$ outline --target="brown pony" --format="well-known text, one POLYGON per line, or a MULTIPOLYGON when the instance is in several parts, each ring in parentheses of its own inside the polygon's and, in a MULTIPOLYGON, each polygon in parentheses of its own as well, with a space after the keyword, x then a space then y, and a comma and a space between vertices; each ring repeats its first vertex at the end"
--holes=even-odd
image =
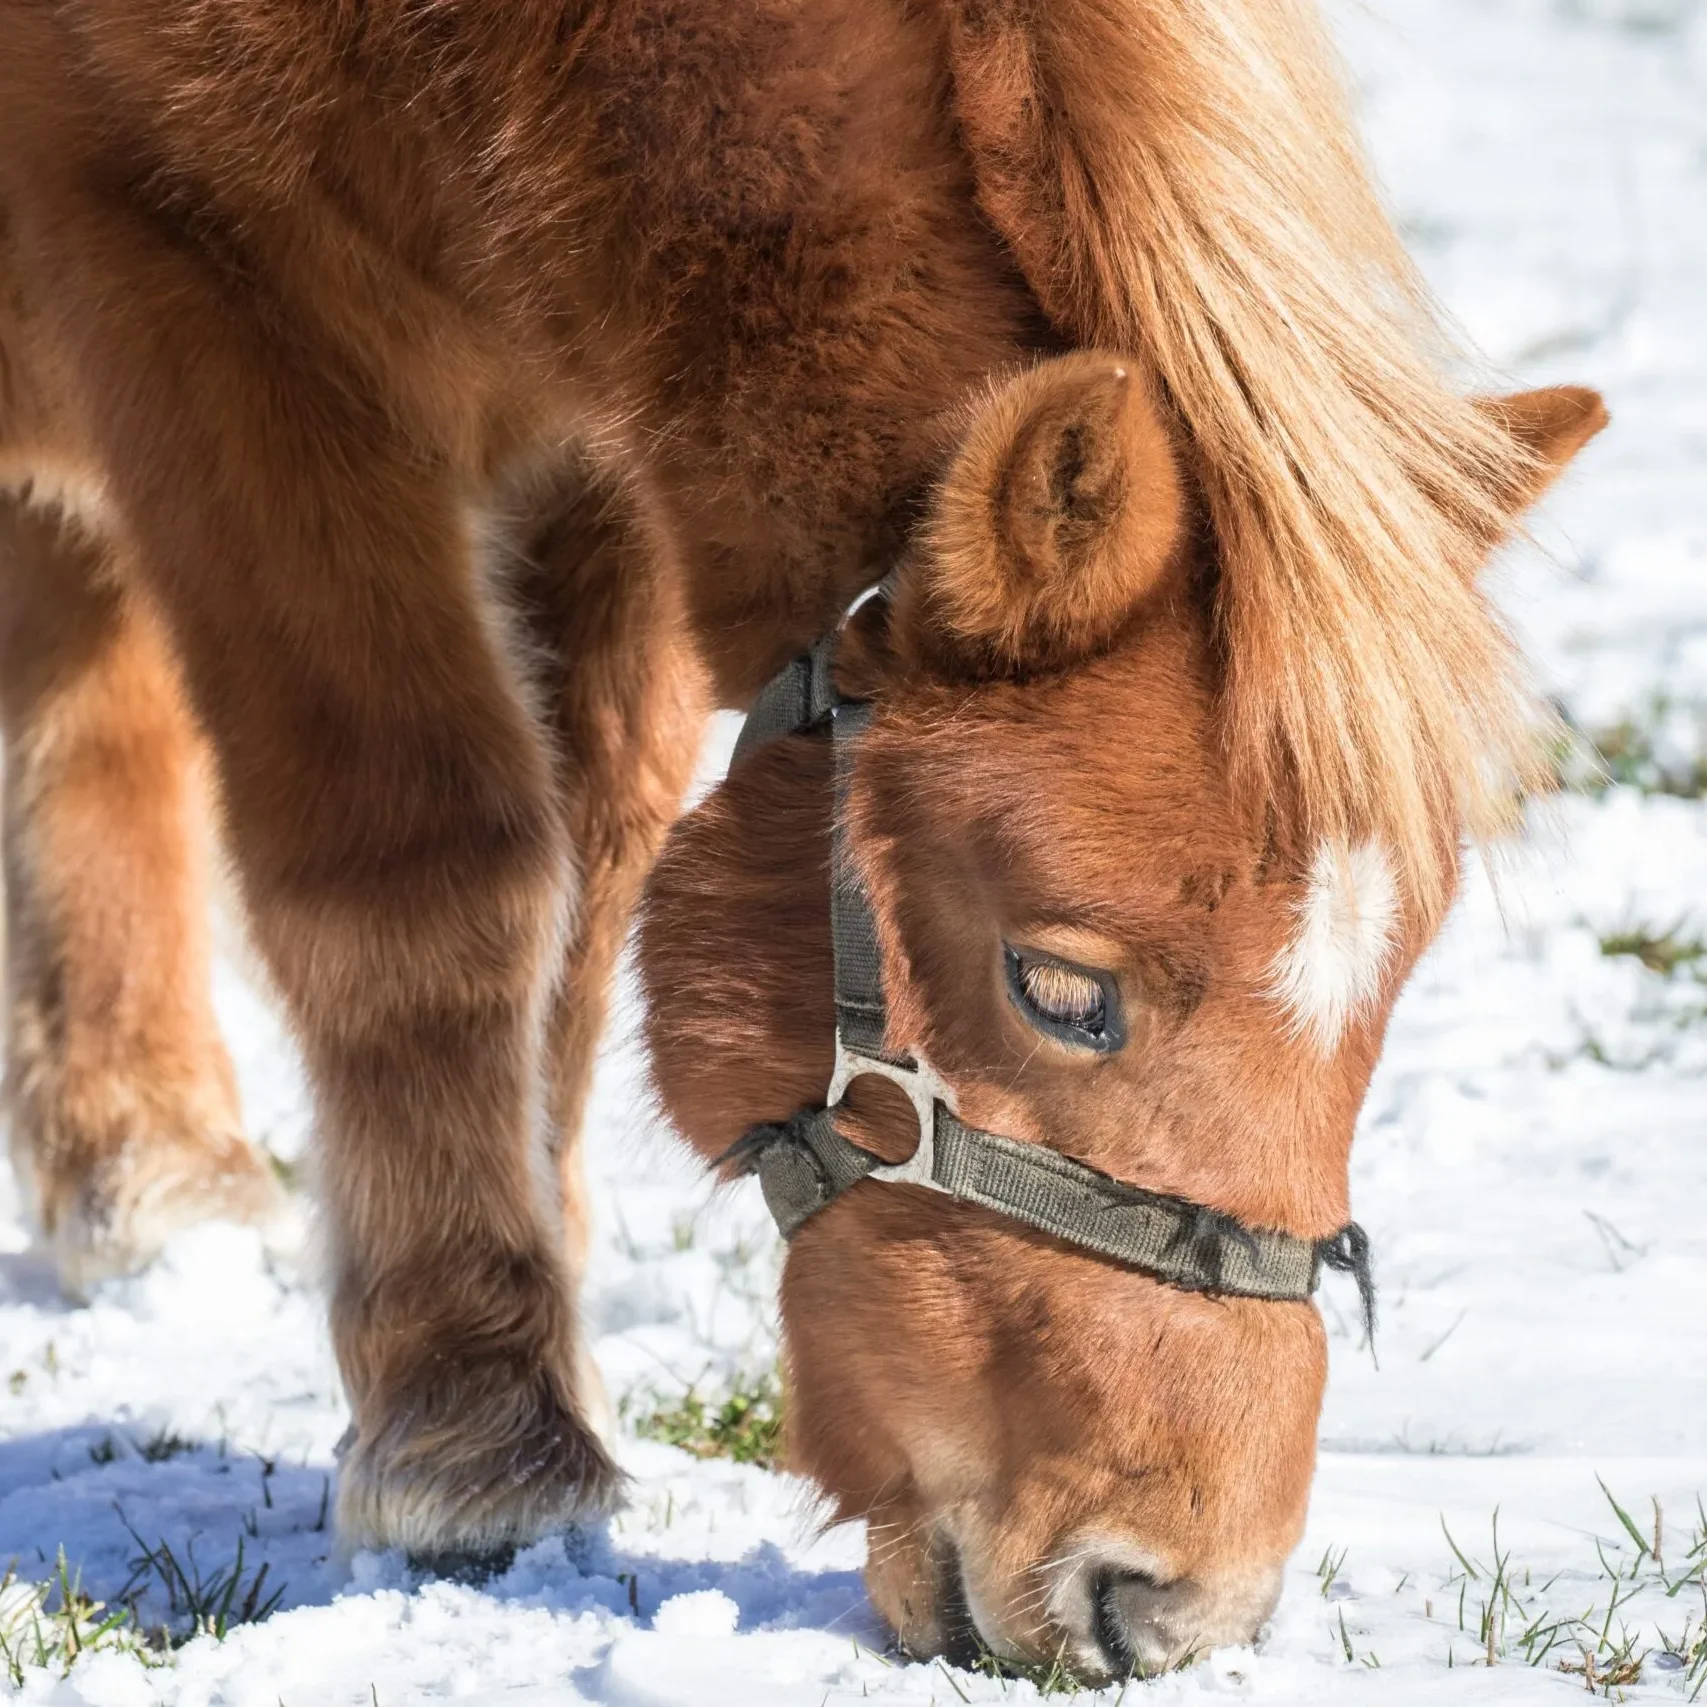
MULTIPOLYGON (((1517 513, 1602 418, 1593 396, 1568 390, 1477 408, 1441 384, 1428 310, 1369 188, 1305 0, 175 0, 0 0, 0 457, 12 1149, 69 1286, 145 1260, 187 1218, 266 1212, 271 1185, 238 1133, 230 1073, 208 1011, 196 821, 205 733, 235 876, 315 1083, 336 1345, 355 1418, 338 1490, 344 1537, 438 1554, 500 1547, 610 1506, 619 1480, 592 1428, 572 1304, 585 1236, 575 1137, 612 962, 715 703, 735 707, 903 557, 892 617, 855 624, 841 669, 878 707, 849 796, 850 835, 876 907, 896 1042, 924 1050, 980 1124, 1259 1226, 1314 1239, 1344 1221, 1349 1134, 1394 992, 1452 895, 1460 835, 1494 828, 1532 774, 1533 723, 1473 574, 1517 513), (1077 1022, 1091 986, 1123 1005, 1126 1047, 1083 1059, 1035 1022, 1077 1022), (1011 951, 1024 1003, 999 993, 1011 951)), ((1309 1306, 1189 1294, 914 1190, 860 1186, 794 1239, 785 1285, 796 1455, 845 1511, 874 1517, 873 1597, 918 1652, 974 1629, 994 1648, 1112 1672, 1256 1629, 1302 1518, 1324 1353, 1309 1306)), ((705 1151, 823 1094, 829 1056, 823 743, 777 741, 683 826, 654 890, 645 945, 661 1088, 705 1151)), ((870 1093, 848 1129, 880 1151, 897 1135, 870 1093)))

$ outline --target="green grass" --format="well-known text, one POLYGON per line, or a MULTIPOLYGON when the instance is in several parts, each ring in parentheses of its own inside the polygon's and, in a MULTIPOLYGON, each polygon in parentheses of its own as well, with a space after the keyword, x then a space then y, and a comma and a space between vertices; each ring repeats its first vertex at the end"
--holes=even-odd
MULTIPOLYGON (((1027 1682, 1043 1697, 1071 1696, 1112 1686, 1090 1684, 1074 1673, 1063 1652, 1047 1663, 1025 1663, 1006 1660, 985 1650, 970 1668, 975 1674, 999 1680, 1027 1682)), ((1172 1671, 1185 1671, 1197 1664, 1203 1654, 1193 1646, 1170 1664, 1155 1670, 1146 1670, 1141 1664, 1128 1676, 1120 1681, 1113 1707, 1120 1707, 1131 1685, 1146 1682, 1172 1671)), ((939 1660, 938 1667, 952 1684, 953 1676, 939 1660)))
MULTIPOLYGON (((1009 1661, 986 1652, 972 1666, 974 1674, 999 1680, 1028 1682, 1041 1697, 1075 1696, 1104 1686, 1090 1684, 1077 1676, 1061 1654, 1047 1664, 1031 1664, 1009 1661)), ((1123 1701, 1131 1682, 1144 1682, 1149 1674, 1141 1670, 1122 1682, 1115 1704, 1123 1701)), ((1186 1655, 1175 1669, 1181 1669, 1195 1662, 1197 1654, 1186 1655)), ((939 1668, 952 1684, 953 1674, 939 1663, 939 1668)))
POLYGON ((1650 971, 1669 979, 1681 972, 1707 983, 1707 940, 1682 919, 1666 929, 1637 925, 1599 937, 1600 951, 1608 958, 1633 957, 1650 971))
POLYGON ((1614 786, 1630 787, 1646 794, 1666 795, 1693 800, 1707 799, 1707 705, 1678 706, 1664 696, 1657 696, 1637 713, 1602 728, 1576 731, 1559 757, 1559 777, 1566 787, 1597 795, 1614 786), (1663 727, 1694 724, 1693 755, 1679 752, 1660 738, 1663 727))
MULTIPOLYGON (((1016 1680, 1030 1683, 1039 1696, 1049 1697, 1076 1695, 1093 1687, 1079 1678, 1059 1655, 1049 1664, 1029 1664, 1007 1661, 985 1651, 972 1667, 975 1674, 1001 1680, 1016 1680)), ((939 1662, 938 1669, 965 1699, 969 1699, 959 1689, 951 1672, 939 1662)))
POLYGON ((146 1665, 166 1664, 173 1650, 204 1634, 222 1641, 236 1626, 264 1621, 279 1607, 285 1588, 269 1586, 269 1567, 248 1568, 241 1536, 231 1561, 204 1570, 187 1544, 181 1555, 163 1540, 150 1547, 127 1522, 126 1527, 140 1551, 130 1562, 131 1574, 111 1604, 96 1600, 83 1589, 80 1571, 72 1571, 61 1547, 53 1574, 43 1581, 22 1581, 13 1562, 0 1579, 0 1679, 21 1687, 30 1670, 45 1669, 66 1677, 82 1655, 119 1651, 146 1665))
POLYGON ((84 1654, 115 1651, 132 1655, 145 1664, 158 1663, 160 1657, 138 1625, 133 1609, 127 1605, 112 1609, 83 1592, 80 1572, 72 1572, 61 1548, 53 1575, 41 1582, 24 1582, 18 1578, 15 1561, 0 1578, 0 1678, 21 1687, 30 1669, 50 1669, 66 1676, 77 1659, 84 1654))
POLYGON ((262 1148, 262 1156, 280 1185, 289 1193, 305 1191, 307 1185, 304 1166, 301 1162, 280 1157, 268 1149, 262 1148))
POLYGON ((679 1447, 701 1458, 724 1458, 769 1469, 778 1467, 782 1452, 785 1406, 781 1381, 773 1371, 740 1380, 722 1400, 708 1400, 692 1387, 674 1404, 658 1406, 630 1418, 635 1433, 641 1438, 679 1447))
POLYGON ((1578 1053, 1615 1071, 1640 1071, 1671 1060, 1679 1039, 1696 1034, 1707 1022, 1707 940, 1700 925, 1684 918, 1667 925, 1639 922, 1596 936, 1600 951, 1606 958, 1635 960, 1649 975, 1627 1017, 1643 1029, 1631 1035, 1645 1038, 1646 1046, 1635 1050, 1616 1046, 1579 1015, 1582 1038, 1578 1053))
POLYGON ((198 1443, 186 1439, 169 1429, 164 1428, 145 1438, 110 1433, 87 1448, 91 1462, 98 1465, 109 1464, 132 1454, 148 1463, 164 1462, 195 1451, 198 1443))
POLYGON ((204 1634, 221 1641, 237 1625, 262 1622, 276 1610, 285 1592, 283 1584, 269 1590, 269 1566, 264 1562, 253 1572, 246 1568, 243 1536, 239 1534, 234 1557, 224 1565, 203 1568, 196 1560, 192 1544, 186 1544, 182 1558, 163 1540, 151 1548, 127 1522, 125 1526, 140 1552, 131 1562, 132 1577, 120 1597, 135 1610, 142 1596, 151 1590, 166 1596, 166 1617, 150 1633, 161 1646, 175 1647, 204 1634))
MULTIPOLYGON (((1519 1664, 1581 1678, 1587 1691, 1610 1698, 1637 1681, 1681 1680, 1681 1698, 1689 1703, 1707 1700, 1707 1513, 1697 1504, 1692 1531, 1668 1546, 1659 1502, 1640 1519, 1602 1482, 1609 1510, 1624 1538, 1610 1557, 1603 1542, 1594 1541, 1597 1569, 1559 1571, 1540 1584, 1500 1543, 1497 1509, 1491 1524, 1491 1545, 1486 1558, 1461 1545, 1442 1520, 1442 1527, 1454 1567, 1443 1581, 1447 1618, 1472 1645, 1468 1654, 1449 1642, 1448 1666, 1519 1664)), ((1433 1600, 1425 1602, 1425 1616, 1434 1617, 1433 1600)))

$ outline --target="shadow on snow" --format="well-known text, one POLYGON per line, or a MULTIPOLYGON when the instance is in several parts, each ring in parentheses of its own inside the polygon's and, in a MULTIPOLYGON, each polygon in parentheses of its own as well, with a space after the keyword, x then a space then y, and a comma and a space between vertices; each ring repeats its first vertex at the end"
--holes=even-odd
MULTIPOLYGON (((117 1421, 91 1423, 0 1441, 0 1574, 12 1562, 24 1582, 51 1578, 62 1548, 73 1581, 98 1602, 132 1601, 145 1628, 168 1624, 184 1634, 186 1590, 225 1583, 240 1564, 235 1603, 242 1606, 263 1569, 266 1575, 251 1603, 282 1612, 384 1589, 409 1594, 433 1578, 393 1552, 340 1556, 333 1533, 336 1466, 271 1459, 228 1446, 117 1421)), ((644 1628, 664 1601, 683 1593, 716 1589, 735 1603, 741 1629, 829 1629, 878 1645, 883 1639, 857 1571, 800 1569, 772 1542, 762 1542, 734 1561, 673 1557, 657 1551, 632 1551, 601 1528, 551 1537, 522 1552, 501 1572, 458 1591, 502 1604, 570 1613, 600 1609, 644 1628)))

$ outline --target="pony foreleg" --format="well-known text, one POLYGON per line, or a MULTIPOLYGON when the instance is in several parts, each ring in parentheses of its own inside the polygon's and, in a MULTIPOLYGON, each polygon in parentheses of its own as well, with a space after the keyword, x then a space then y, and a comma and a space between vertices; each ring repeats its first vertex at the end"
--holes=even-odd
MULTIPOLYGON (((333 1333, 356 1424, 339 1483, 339 1528, 346 1544, 397 1544, 426 1559, 489 1554, 610 1507, 620 1479, 585 1419, 584 1384, 563 1235, 543 1053, 547 1020, 574 911, 573 854, 554 795, 547 742, 478 602, 477 579, 455 553, 467 530, 427 493, 393 496, 399 512, 357 521, 368 491, 388 487, 369 450, 370 487, 319 498, 359 536, 396 539, 396 561, 364 562, 354 548, 300 608, 275 603, 252 629, 235 599, 191 612, 192 622, 218 621, 225 659, 199 659, 230 798, 231 836, 260 940, 289 1005, 317 1091, 321 1175, 331 1236, 333 1333), (287 669, 264 657, 279 627, 290 633, 287 669)), ((264 579, 279 590, 301 586, 296 565, 271 564, 264 579)))
POLYGON ((590 1228, 580 1139, 584 1108, 617 961, 639 893, 690 779, 706 717, 708 686, 691 640, 668 547, 647 535, 625 498, 589 473, 554 507, 529 540, 519 594, 547 664, 542 688, 555 737, 559 791, 579 873, 579 899, 550 1021, 548 1046, 553 1123, 559 1146, 566 1251, 573 1275, 585 1264, 590 1228))
POLYGON ((67 1291, 80 1295, 96 1280, 145 1265, 175 1229, 204 1218, 261 1219, 276 1207, 279 1193, 268 1166, 242 1137, 234 1077, 210 1007, 200 746, 159 634, 114 581, 113 551, 59 514, 28 510, 18 499, 0 498, 0 711, 6 744, 5 817, 7 1099, 15 1171, 67 1291))
MULTIPOLYGON (((338 1522, 346 1545, 397 1545, 425 1559, 495 1553, 612 1505, 620 1476, 584 1419, 543 1067, 544 1032, 573 908, 573 855, 555 795, 549 740, 489 609, 477 560, 479 474, 433 444, 418 420, 402 428, 380 386, 316 343, 310 316, 282 339, 276 306, 264 313, 168 246, 148 253, 177 293, 139 329, 101 322, 82 331, 99 342, 88 368, 112 388, 95 401, 109 478, 218 762, 229 848, 259 946, 285 1004, 314 1088, 333 1336, 355 1423, 338 1482, 338 1522)), ((444 443, 467 445, 459 417, 444 424, 444 443)))

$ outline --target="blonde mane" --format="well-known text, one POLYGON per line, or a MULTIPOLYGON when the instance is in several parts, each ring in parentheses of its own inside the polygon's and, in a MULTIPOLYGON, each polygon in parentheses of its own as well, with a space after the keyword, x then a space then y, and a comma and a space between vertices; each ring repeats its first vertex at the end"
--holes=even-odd
POLYGON ((1373 188, 1348 115, 1333 50, 1308 0, 1085 0, 1027 9, 1023 25, 989 21, 960 6, 951 29, 961 120, 978 166, 980 195, 1052 316, 1082 342, 1145 351, 1194 443, 1224 568, 1219 613, 1230 672, 1228 738, 1239 775, 1266 795, 1296 799, 1310 833, 1353 844, 1372 837, 1387 846, 1411 903, 1432 919, 1450 894, 1459 835, 1496 833, 1542 770, 1541 716, 1523 681, 1509 638, 1474 585, 1474 574, 1537 481, 1533 456, 1441 377, 1452 346, 1373 188))

